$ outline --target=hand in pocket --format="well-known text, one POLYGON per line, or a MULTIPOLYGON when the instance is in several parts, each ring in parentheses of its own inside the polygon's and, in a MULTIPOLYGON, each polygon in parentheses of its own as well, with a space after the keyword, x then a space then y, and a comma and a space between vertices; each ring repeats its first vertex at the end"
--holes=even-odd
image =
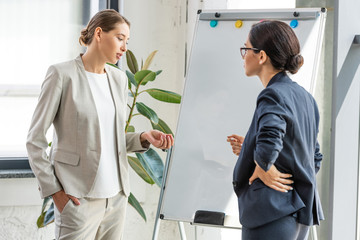
POLYGON ((61 214, 66 204, 71 200, 76 205, 80 205, 80 201, 77 198, 67 194, 62 190, 61 190, 52 195, 52 196, 54 203, 61 214))

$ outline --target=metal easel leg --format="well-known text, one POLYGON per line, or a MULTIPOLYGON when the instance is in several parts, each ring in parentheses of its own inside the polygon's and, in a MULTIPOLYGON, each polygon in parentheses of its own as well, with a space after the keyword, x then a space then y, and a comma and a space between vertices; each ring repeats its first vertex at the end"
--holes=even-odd
POLYGON ((316 227, 315 225, 311 227, 312 239, 313 240, 318 240, 317 236, 317 232, 316 227))
POLYGON ((181 240, 186 240, 186 235, 183 222, 178 222, 179 230, 181 238, 181 240))
MULTIPOLYGON (((158 238, 160 224, 160 220, 158 217, 155 222, 154 233, 153 231, 153 236, 152 240, 157 240, 158 238)), ((178 222, 178 224, 181 240, 187 240, 183 222, 178 222)))
POLYGON ((160 224, 160 213, 162 200, 164 192, 163 192, 165 187, 164 187, 165 185, 169 163, 172 150, 172 146, 168 151, 166 162, 164 169, 163 177, 163 181, 160 193, 158 207, 156 215, 156 218, 154 227, 153 236, 152 240, 156 240, 158 239, 160 224))
POLYGON ((160 218, 157 217, 155 221, 154 229, 153 234, 153 236, 152 240, 157 240, 158 238, 159 231, 160 225, 160 218))

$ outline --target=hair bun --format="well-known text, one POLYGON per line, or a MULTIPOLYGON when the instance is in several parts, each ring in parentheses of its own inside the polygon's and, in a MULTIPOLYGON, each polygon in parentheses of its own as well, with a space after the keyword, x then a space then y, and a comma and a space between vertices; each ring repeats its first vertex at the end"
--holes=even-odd
POLYGON ((81 34, 79 38, 79 43, 82 45, 87 45, 89 41, 89 37, 88 34, 89 32, 87 28, 85 28, 81 30, 81 34))
POLYGON ((294 55, 289 58, 284 67, 286 71, 288 71, 292 74, 293 74, 297 73, 299 69, 300 69, 303 64, 304 60, 301 54, 296 54, 298 55, 294 55))

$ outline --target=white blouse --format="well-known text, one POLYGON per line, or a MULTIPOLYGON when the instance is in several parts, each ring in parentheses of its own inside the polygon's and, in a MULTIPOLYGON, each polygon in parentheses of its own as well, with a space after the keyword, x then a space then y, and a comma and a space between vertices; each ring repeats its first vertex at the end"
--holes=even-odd
POLYGON ((108 79, 106 73, 102 74, 91 73, 86 71, 86 73, 96 107, 100 126, 101 146, 101 152, 100 161, 97 174, 95 180, 95 182, 90 192, 86 197, 95 198, 107 198, 115 196, 121 189, 120 185, 119 168, 116 146, 115 121, 115 108, 110 89, 108 79))

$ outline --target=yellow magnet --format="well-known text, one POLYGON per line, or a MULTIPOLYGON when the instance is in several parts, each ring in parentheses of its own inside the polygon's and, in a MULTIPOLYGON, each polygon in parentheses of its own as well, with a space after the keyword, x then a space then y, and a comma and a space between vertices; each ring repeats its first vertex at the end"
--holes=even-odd
POLYGON ((244 23, 240 20, 237 20, 235 23, 235 27, 237 28, 241 28, 243 24, 244 23))

